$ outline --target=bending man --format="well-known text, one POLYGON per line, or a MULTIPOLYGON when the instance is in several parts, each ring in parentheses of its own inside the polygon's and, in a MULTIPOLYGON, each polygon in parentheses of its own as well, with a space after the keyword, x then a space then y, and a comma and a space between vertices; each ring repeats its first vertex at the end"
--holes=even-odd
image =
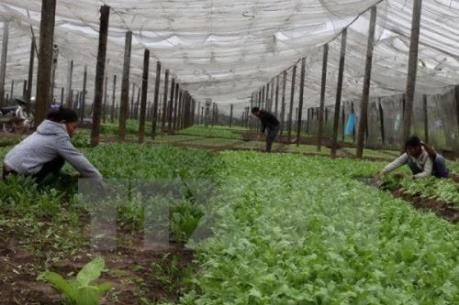
POLYGON ((280 124, 277 118, 272 114, 264 110, 259 109, 258 107, 254 107, 251 111, 253 115, 260 119, 262 127, 261 130, 262 134, 267 130, 266 143, 266 152, 271 152, 272 145, 276 138, 280 128, 280 124))

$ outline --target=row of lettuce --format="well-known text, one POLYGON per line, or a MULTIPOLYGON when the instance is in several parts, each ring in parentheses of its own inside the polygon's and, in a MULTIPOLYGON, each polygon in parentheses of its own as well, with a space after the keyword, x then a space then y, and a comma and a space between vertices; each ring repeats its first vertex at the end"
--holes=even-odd
POLYGON ((215 225, 214 236, 197 246, 202 271, 194 279, 194 288, 181 299, 181 304, 337 304, 433 304, 459 304, 459 232, 455 226, 429 213, 417 212, 404 202, 359 182, 355 177, 368 176, 377 171, 381 164, 346 160, 333 161, 319 158, 303 158, 291 155, 268 155, 228 152, 220 155, 225 165, 218 173, 218 192, 210 211, 215 225))
MULTIPOLYGON (((355 177, 370 176, 379 170, 382 163, 305 157, 289 155, 226 152, 217 155, 198 150, 184 150, 163 146, 156 147, 135 145, 103 145, 84 152, 108 179, 116 177, 121 183, 120 189, 130 194, 127 203, 120 207, 122 223, 141 229, 145 224, 145 196, 151 196, 150 188, 161 189, 153 197, 167 190, 179 191, 171 201, 172 239, 186 241, 196 250, 201 271, 194 276, 192 289, 188 288, 181 300, 181 304, 420 304, 459 304, 459 232, 456 227, 430 214, 415 211, 402 201, 359 182, 355 177)), ((57 190, 44 191, 36 189, 31 183, 13 179, 9 184, 1 183, 0 199, 4 220, 13 215, 36 219, 44 217, 59 221, 63 210, 78 205, 78 195, 70 198, 57 190)), ((78 217, 74 216, 74 224, 78 227, 78 217)))

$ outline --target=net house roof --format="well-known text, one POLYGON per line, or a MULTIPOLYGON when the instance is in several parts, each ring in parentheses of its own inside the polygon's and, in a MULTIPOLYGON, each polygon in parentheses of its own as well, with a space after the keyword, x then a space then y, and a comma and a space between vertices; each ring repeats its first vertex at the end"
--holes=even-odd
MULTIPOLYGON (((150 70, 152 81, 155 75, 155 60, 160 60, 175 79, 199 101, 209 98, 220 104, 248 102, 252 93, 281 73, 299 62, 302 57, 306 58, 305 105, 316 105, 319 100, 323 45, 329 43, 327 103, 332 103, 336 92, 336 80, 340 47, 339 34, 348 27, 348 37, 343 94, 343 99, 358 99, 362 91, 369 22, 369 8, 377 3, 378 11, 371 89, 371 96, 386 96, 403 93, 405 89, 411 26, 412 1, 400 0, 285 0, 281 1, 263 0, 252 1, 194 0, 154 1, 148 0, 58 0, 56 15, 55 42, 59 47, 59 57, 56 75, 56 92, 66 84, 69 61, 74 60, 73 88, 81 88, 83 66, 88 66, 88 100, 93 96, 100 6, 105 4, 111 7, 109 35, 107 77, 122 72, 125 31, 133 31, 133 50, 131 62, 131 81, 140 85, 144 48, 150 49, 153 61, 150 70)), ((459 19, 459 2, 448 0, 423 0, 417 86, 416 92, 422 94, 441 93, 459 82, 459 30, 457 26, 459 19)), ((38 39, 41 4, 41 0, 0 0, 0 15, 3 21, 10 21, 10 32, 8 52, 7 80, 27 80, 31 36, 33 31, 38 39)), ((150 95, 155 89, 151 80, 149 89, 150 95)), ((288 73, 288 87, 292 73, 288 73)))

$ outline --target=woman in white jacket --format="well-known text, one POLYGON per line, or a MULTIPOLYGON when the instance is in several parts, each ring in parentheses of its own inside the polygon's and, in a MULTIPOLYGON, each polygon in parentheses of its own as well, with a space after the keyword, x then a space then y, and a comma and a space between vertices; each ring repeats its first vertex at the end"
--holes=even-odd
POLYGON ((46 178, 51 175, 57 176, 67 160, 80 174, 84 178, 91 178, 101 180, 102 177, 98 170, 73 146, 70 139, 74 135, 78 125, 78 117, 75 111, 61 107, 57 110, 51 112, 47 115, 47 119, 42 122, 34 133, 25 139, 11 150, 5 157, 3 165, 3 177, 5 178, 11 175, 33 176, 39 184, 46 178))
POLYGON ((413 175, 413 179, 418 179, 433 176, 439 178, 448 178, 449 174, 449 171, 446 164, 445 158, 430 147, 422 142, 417 136, 412 136, 405 142, 405 153, 385 167, 377 176, 380 177, 393 171, 404 165, 408 165, 413 175))

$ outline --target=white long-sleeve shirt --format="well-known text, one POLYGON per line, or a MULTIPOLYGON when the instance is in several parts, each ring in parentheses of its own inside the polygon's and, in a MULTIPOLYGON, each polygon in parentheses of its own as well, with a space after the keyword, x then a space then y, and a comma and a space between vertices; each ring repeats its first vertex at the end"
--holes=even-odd
POLYGON ((25 111, 23 107, 21 106, 19 106, 16 110, 15 114, 16 118, 20 119, 21 120, 26 120, 27 118, 26 112, 25 111))
POLYGON ((413 176, 416 178, 422 178, 427 177, 432 175, 433 168, 433 164, 432 160, 427 152, 422 147, 422 153, 417 159, 405 153, 395 160, 389 164, 383 169, 383 173, 386 174, 393 171, 402 166, 406 164, 411 164, 416 166, 421 172, 413 176))

